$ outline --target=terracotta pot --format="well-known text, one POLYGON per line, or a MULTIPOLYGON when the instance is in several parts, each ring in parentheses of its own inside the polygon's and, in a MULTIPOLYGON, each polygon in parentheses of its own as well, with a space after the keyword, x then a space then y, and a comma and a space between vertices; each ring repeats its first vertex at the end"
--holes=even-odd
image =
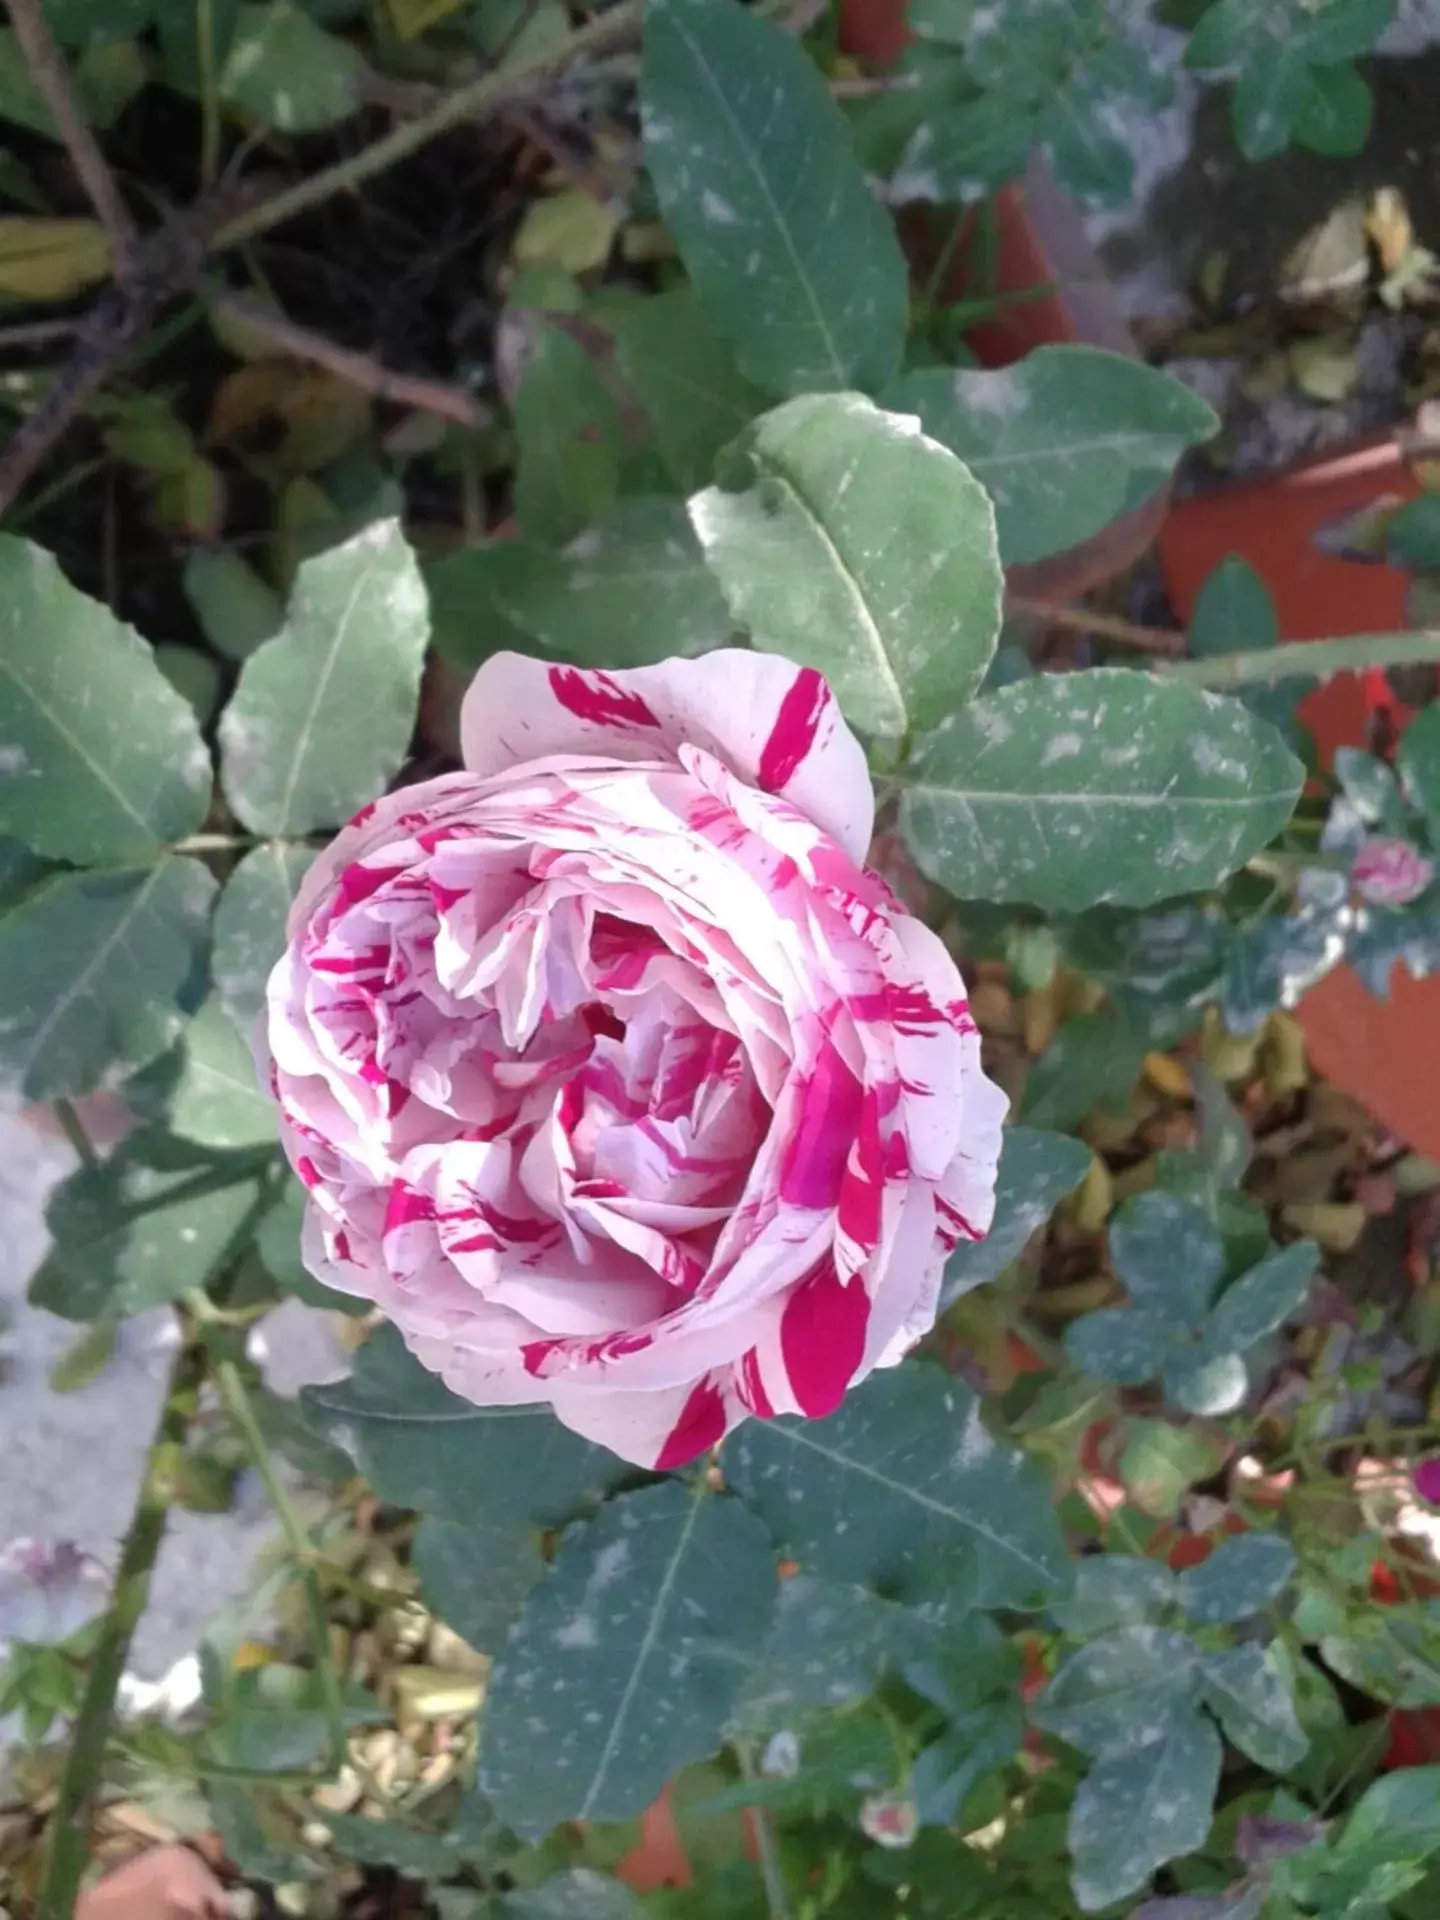
MULTIPOLYGON (((950 301, 1045 287, 1045 294, 1001 307, 966 337, 983 366, 1006 367, 1043 345, 1086 344, 1138 358, 1138 349, 1075 205, 1058 186, 1038 153, 1021 180, 994 195, 995 249, 982 282, 976 261, 983 227, 977 213, 963 231, 939 290, 950 301)), ((1088 541, 1033 565, 1009 569, 1008 582, 1015 594, 1052 601, 1076 597, 1131 566, 1155 539, 1168 505, 1169 486, 1088 541)), ((910 39, 905 23, 906 0, 842 0, 838 41, 844 53, 879 68, 894 64, 910 39)), ((936 218, 934 209, 904 209, 898 227, 918 281, 926 282, 940 248, 950 240, 953 215, 936 218)))
MULTIPOLYGON (((1224 489, 1183 503, 1172 512, 1158 539, 1162 570, 1177 614, 1188 623, 1203 581, 1228 554, 1240 555, 1256 568, 1273 594, 1283 637, 1290 642, 1404 628, 1408 576, 1388 565, 1337 558, 1317 545, 1316 536, 1388 496, 1409 500, 1421 490, 1396 436, 1365 443, 1282 475, 1224 489)), ((1298 1010, 1313 1065, 1327 1080, 1349 1092, 1399 1137, 1429 1158, 1440 1158, 1440 1101, 1421 1066, 1440 1057, 1440 977, 1417 981, 1397 967, 1388 1001, 1375 999, 1346 967, 1331 974, 1307 995, 1298 1010)), ((1301 710, 1327 765, 1337 746, 1364 746, 1370 709, 1361 676, 1339 675, 1306 700, 1301 710)), ((1398 707, 1393 716, 1402 726, 1411 715, 1398 707)))

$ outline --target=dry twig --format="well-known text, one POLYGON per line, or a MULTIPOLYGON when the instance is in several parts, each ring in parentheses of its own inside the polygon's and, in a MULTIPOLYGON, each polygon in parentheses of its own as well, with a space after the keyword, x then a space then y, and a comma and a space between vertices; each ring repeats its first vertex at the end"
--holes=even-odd
POLYGON ((1185 634, 1173 630, 1144 626, 1082 606, 1076 607, 1010 595, 1006 601, 1007 614, 1031 618, 1054 628, 1093 635, 1142 652, 1179 658, 1187 652, 1185 634))
POLYGON ((50 110, 67 153, 108 238, 116 280, 123 285, 135 275, 140 249, 139 235, 110 168, 78 106, 63 57, 44 18, 40 0, 8 0, 10 20, 32 80, 50 110))
POLYGON ((282 355, 318 365, 374 397, 435 415, 476 430, 489 424, 491 416, 485 406, 463 387, 390 370, 370 356, 351 350, 240 295, 223 293, 214 298, 213 308, 272 345, 282 355))

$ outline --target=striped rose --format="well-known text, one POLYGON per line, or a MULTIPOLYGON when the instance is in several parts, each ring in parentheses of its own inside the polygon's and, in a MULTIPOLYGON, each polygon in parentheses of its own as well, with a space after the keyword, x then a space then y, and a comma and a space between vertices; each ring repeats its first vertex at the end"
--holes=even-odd
POLYGON ((825 1415, 874 1367, 895 1362, 932 1325, 946 1252, 988 1228, 1005 1099, 985 1078, 961 980, 945 948, 863 864, 874 818, 866 760, 819 673, 758 652, 725 651, 630 672, 587 672, 502 653, 483 665, 463 704, 464 771, 404 790, 362 810, 313 866, 291 911, 289 948, 268 982, 268 1069, 291 1161, 309 1191, 303 1256, 321 1282, 376 1303, 422 1363, 476 1404, 548 1402, 564 1424, 640 1465, 671 1469, 697 1457, 747 1415, 825 1415))

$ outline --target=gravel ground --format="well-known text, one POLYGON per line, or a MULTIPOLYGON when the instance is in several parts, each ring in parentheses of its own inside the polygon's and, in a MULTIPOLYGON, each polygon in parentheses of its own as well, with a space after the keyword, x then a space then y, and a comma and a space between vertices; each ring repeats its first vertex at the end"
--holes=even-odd
MULTIPOLYGON (((25 1284, 45 1252, 44 1204, 51 1187, 75 1165, 72 1150, 17 1114, 0 1114, 0 1321, 9 1323, 0 1334, 0 1542, 24 1535, 71 1540, 111 1564, 126 1527, 173 1351, 175 1322, 168 1309, 156 1309, 122 1325, 116 1355, 98 1376, 76 1392, 58 1395, 48 1385, 49 1370, 75 1339, 78 1329, 25 1304, 25 1284)), ((222 1603, 244 1588, 254 1557, 274 1528, 262 1489, 246 1481, 236 1510, 221 1516, 175 1513, 161 1556, 150 1607, 137 1638, 132 1669, 140 1677, 157 1681, 192 1647, 222 1603)), ((324 1316, 289 1304, 267 1322, 270 1383, 284 1393, 344 1370, 324 1316)))

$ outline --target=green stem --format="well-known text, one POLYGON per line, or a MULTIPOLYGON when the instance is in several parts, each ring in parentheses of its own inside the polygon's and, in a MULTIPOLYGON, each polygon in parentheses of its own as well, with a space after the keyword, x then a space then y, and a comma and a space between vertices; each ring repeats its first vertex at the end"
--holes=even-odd
POLYGON ((1362 671, 1374 667, 1440 663, 1440 631, 1418 631, 1364 635, 1282 645, 1269 649, 1170 662, 1157 662, 1154 671, 1165 677, 1179 679, 1198 686, 1225 690, 1242 685, 1274 685, 1292 678, 1328 678, 1343 671, 1362 671))
MULTIPOLYGON (((761 1804, 752 1804, 748 1812, 770 1920, 790 1920, 789 1900, 769 1809, 761 1804)), ((758 1778, 748 1742, 736 1740, 733 1747, 742 1777, 748 1783, 758 1778)))
POLYGON ((90 1850, 89 1835, 93 1802, 99 1788, 115 1698, 124 1671, 134 1632, 148 1599, 151 1578, 166 1525, 170 1502, 169 1459, 184 1440, 203 1375, 203 1353, 188 1342, 180 1351, 172 1371, 155 1436, 146 1459, 135 1509, 123 1544, 110 1605, 90 1665, 89 1676, 61 1776, 51 1830, 50 1849, 36 1909, 36 1920, 71 1920, 90 1850))
POLYGON ((344 191, 352 190, 403 160, 446 131, 534 91, 538 85, 582 57, 606 51, 634 35, 641 26, 645 0, 621 0, 557 44, 499 71, 485 74, 439 99, 425 113, 395 127, 387 137, 302 181, 223 226, 209 243, 211 253, 229 250, 344 191))
POLYGON ((344 1705, 339 1678, 332 1658, 324 1602, 315 1568, 315 1552, 307 1530, 276 1467, 256 1416, 249 1392, 239 1367, 233 1361, 219 1360, 213 1370, 221 1400, 241 1436, 250 1460, 262 1479, 299 1572, 304 1593, 313 1657, 325 1707, 332 1771, 338 1772, 346 1757, 344 1705))

